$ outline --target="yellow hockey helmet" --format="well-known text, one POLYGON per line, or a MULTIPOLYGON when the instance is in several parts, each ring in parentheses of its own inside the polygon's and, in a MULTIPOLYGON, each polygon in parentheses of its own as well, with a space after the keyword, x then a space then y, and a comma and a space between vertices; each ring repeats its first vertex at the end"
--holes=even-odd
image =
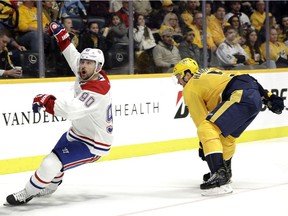
POLYGON ((199 69, 199 67, 196 61, 190 58, 185 58, 176 64, 173 70, 173 75, 175 76, 179 74, 180 74, 181 78, 183 78, 185 76, 186 72, 190 72, 192 74, 196 73, 199 69))

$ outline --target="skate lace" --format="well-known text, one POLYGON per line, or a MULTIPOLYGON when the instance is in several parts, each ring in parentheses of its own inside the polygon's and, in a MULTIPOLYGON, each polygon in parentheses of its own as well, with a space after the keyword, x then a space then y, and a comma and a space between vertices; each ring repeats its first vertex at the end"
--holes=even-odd
POLYGON ((21 202, 23 201, 23 202, 27 201, 25 200, 30 197, 25 190, 22 190, 22 191, 15 193, 12 195, 16 198, 14 199, 17 200, 21 202))
POLYGON ((210 183, 214 181, 217 177, 217 173, 215 173, 204 183, 210 183))

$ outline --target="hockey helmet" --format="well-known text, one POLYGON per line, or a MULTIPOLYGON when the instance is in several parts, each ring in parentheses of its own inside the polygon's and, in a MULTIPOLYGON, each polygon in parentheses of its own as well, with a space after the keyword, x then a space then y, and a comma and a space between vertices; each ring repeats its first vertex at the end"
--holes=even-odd
POLYGON ((92 48, 87 48, 83 50, 80 55, 80 60, 91 60, 96 62, 96 67, 98 73, 102 68, 104 64, 104 55, 102 51, 103 50, 92 48))
POLYGON ((173 71, 173 75, 175 76, 179 74, 181 75, 179 76, 183 79, 186 73, 186 72, 190 72, 191 74, 195 74, 199 69, 199 67, 196 61, 190 58, 184 58, 176 64, 173 71))

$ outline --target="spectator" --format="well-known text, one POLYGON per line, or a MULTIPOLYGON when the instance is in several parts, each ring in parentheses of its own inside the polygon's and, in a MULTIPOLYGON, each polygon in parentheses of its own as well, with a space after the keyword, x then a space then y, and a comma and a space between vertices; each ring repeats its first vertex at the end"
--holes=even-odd
POLYGON ((133 5, 134 13, 136 14, 140 14, 144 16, 145 17, 149 17, 152 12, 152 8, 150 2, 150 1, 137 0, 133 0, 133 5))
POLYGON ((181 57, 178 48, 174 45, 173 44, 173 32, 171 29, 167 29, 163 31, 161 35, 161 39, 158 43, 153 50, 153 58, 158 71, 157 72, 167 73, 168 72, 172 72, 174 65, 180 61, 181 57))
MULTIPOLYGON (((13 12, 14 12, 13 8, 5 5, 5 4, 0 3, 0 21, 6 23, 8 23, 8 20, 13 12)), ((8 0, 4 0, 4 2, 10 5, 11 5, 11 2, 8 0)))
POLYGON ((42 9, 45 15, 49 21, 55 20, 58 18, 58 14, 60 12, 53 7, 53 3, 55 3, 55 1, 51 0, 43 0, 42 3, 42 9))
MULTIPOLYGON (((247 1, 243 0, 245 1, 242 0, 241 3, 241 14, 242 12, 244 13, 250 18, 252 14, 255 10, 254 8, 256 3, 254 2, 256 1, 247 1)), ((251 23, 251 20, 250 21, 251 23)))
POLYGON ((199 47, 195 44, 193 43, 195 35, 192 29, 185 27, 182 32, 184 40, 182 41, 178 47, 181 58, 182 59, 187 58, 191 58, 195 60, 201 68, 202 66, 203 68, 203 62, 201 58, 199 57, 201 56, 199 47))
MULTIPOLYGON (((11 27, 10 28, 11 22, 10 24, 11 19, 13 16, 14 11, 12 7, 6 6, 5 2, 6 3, 14 7, 17 7, 13 5, 12 5, 10 1, 9 0, 5 0, 2 4, 0 2, 0 30, 5 29, 10 29, 11 27)), ((10 32, 11 38, 11 39, 9 43, 8 42, 7 47, 10 53, 9 55, 11 59, 11 60, 14 64, 19 65, 21 64, 20 59, 20 53, 27 50, 25 46, 20 45, 15 39, 15 35, 13 34, 14 30, 14 29, 10 32)))
POLYGON ((170 28, 173 32, 173 40, 175 41, 174 45, 178 46, 179 44, 183 39, 181 31, 181 29, 177 15, 175 13, 171 12, 172 13, 167 13, 164 18, 163 22, 159 30, 159 32, 160 36, 162 32, 166 29, 170 28))
POLYGON ((122 0, 122 7, 115 13, 118 14, 119 17, 121 17, 123 23, 124 23, 127 29, 129 26, 129 1, 127 0, 122 0))
POLYGON ((287 37, 286 36, 288 32, 288 14, 286 14, 282 16, 280 27, 281 28, 281 32, 278 36, 278 41, 283 42, 284 42, 287 37))
POLYGON ((274 60, 276 63, 277 68, 288 67, 288 47, 282 42, 277 41, 278 35, 276 28, 272 27, 270 30, 270 40, 271 41, 262 43, 260 47, 263 54, 266 58, 266 43, 269 43, 270 60, 274 60))
MULTIPOLYGON (((26 0, 18 7, 19 15, 19 23, 17 29, 19 35, 18 42, 24 46, 29 50, 33 51, 38 52, 39 49, 37 41, 38 41, 38 35, 37 31, 38 27, 37 18, 37 9, 34 5, 35 1, 27 0, 26 0)), ((50 41, 50 37, 47 33, 47 27, 49 23, 49 21, 45 15, 43 11, 42 14, 42 25, 43 26, 39 27, 43 29, 44 39, 44 50, 45 48, 46 50, 49 45, 50 41)), ((15 12, 13 16, 13 20, 15 23, 15 17, 16 19, 15 12)))
POLYGON ((203 41, 206 37, 208 52, 208 56, 204 57, 208 59, 208 62, 212 62, 212 59, 217 48, 217 47, 213 40, 212 35, 212 34, 209 27, 207 27, 207 34, 205 35, 203 35, 203 16, 201 12, 196 12, 193 21, 192 30, 194 31, 195 35, 195 37, 193 42, 200 48, 202 58, 204 58, 203 53, 203 41))
MULTIPOLYGON (((254 69, 263 68, 267 68, 267 65, 265 61, 265 56, 263 56, 260 46, 257 40, 257 30, 253 29, 250 29, 247 33, 244 47, 243 47, 248 56, 248 58, 246 62, 248 66, 249 65, 253 67, 250 67, 254 69)), ((270 60, 270 68, 276 68, 276 66, 275 61, 270 60)))
POLYGON ((224 28, 225 40, 225 41, 219 45, 217 49, 216 54, 219 60, 220 66, 221 66, 225 69, 239 69, 246 68, 248 67, 243 67, 248 58, 247 54, 241 46, 240 44, 235 42, 236 34, 237 34, 235 29, 231 26, 227 26, 224 28))
POLYGON ((104 29, 104 31, 103 36, 106 37, 107 47, 107 49, 110 49, 114 44, 119 43, 123 43, 128 44, 129 40, 127 35, 128 33, 128 31, 120 16, 116 13, 112 15, 111 20, 109 26, 104 29))
POLYGON ((279 21, 280 23, 282 16, 286 14, 288 10, 288 6, 287 1, 269 1, 269 10, 274 17, 275 15, 275 17, 278 23, 279 21))
MULTIPOLYGON (((253 27, 258 31, 260 31, 260 30, 265 23, 266 14, 265 9, 265 2, 262 0, 258 0, 256 3, 256 9, 252 14, 250 17, 251 22, 253 27)), ((269 16, 273 15, 270 12, 269 11, 269 16)))
POLYGON ((216 9, 215 12, 215 17, 213 20, 213 22, 209 22, 208 25, 208 26, 211 31, 213 41, 217 47, 218 47, 220 43, 222 43, 225 39, 224 31, 223 30, 224 27, 229 25, 229 23, 223 20, 226 12, 225 6, 223 4, 219 4, 216 9))
POLYGON ((69 17, 80 17, 85 20, 87 19, 87 14, 86 10, 84 6, 80 0, 65 0, 64 2, 63 0, 63 5, 60 10, 61 18, 64 17, 64 18, 69 17))
POLYGON ((143 74, 144 73, 153 73, 155 68, 152 51, 156 44, 154 37, 150 28, 146 26, 144 16, 140 14, 136 14, 134 20, 134 25, 133 34, 135 49, 135 73, 143 74))
POLYGON ((102 34, 98 24, 96 21, 94 21, 88 23, 88 28, 84 32, 80 34, 79 39, 78 51, 81 52, 86 48, 96 48, 101 49, 105 54, 106 48, 105 39, 102 34))
POLYGON ((215 18, 214 13, 213 15, 212 8, 213 4, 212 1, 206 1, 205 4, 205 9, 207 24, 208 25, 212 22, 214 22, 215 18))
POLYGON ((4 28, 0 30, 0 76, 5 77, 9 77, 18 78, 22 76, 22 70, 16 69, 15 68, 9 56, 9 52, 7 48, 7 44, 11 41, 12 36, 10 32, 6 29, 4 29, 4 28))
POLYGON ((199 8, 200 5, 198 0, 187 0, 185 10, 181 13, 181 17, 186 25, 190 28, 192 28, 193 19, 195 15, 196 12, 201 11, 199 8))
POLYGON ((73 23, 71 18, 61 18, 61 22, 63 25, 65 29, 69 34, 69 37, 72 44, 77 48, 79 43, 78 32, 78 31, 73 28, 73 23))
MULTIPOLYGON (((26 51, 27 51, 26 47, 21 45, 17 42, 13 36, 13 33, 10 41, 8 45, 7 46, 7 47, 9 51, 10 57, 13 63, 17 65, 21 65, 21 61, 20 56, 21 52, 26 51)), ((0 30, 2 29, 1 27, 0 30)))
POLYGON ((154 31, 159 30, 163 22, 164 18, 167 13, 173 12, 174 8, 173 6, 174 6, 173 2, 169 0, 163 0, 162 2, 162 6, 160 10, 154 15, 150 16, 148 28, 149 26, 153 32, 154 31))
POLYGON ((230 4, 230 12, 227 13, 224 18, 225 21, 228 21, 231 16, 235 15, 239 16, 241 25, 251 25, 251 22, 249 18, 245 13, 241 12, 241 1, 231 1, 230 4))
POLYGON ((245 41, 245 36, 244 29, 241 24, 239 16, 235 15, 233 15, 229 18, 228 23, 236 30, 237 34, 235 40, 235 42, 239 43, 241 46, 244 45, 245 41))
POLYGON ((137 51, 142 51, 150 49, 156 46, 155 40, 151 30, 150 28, 146 26, 144 16, 140 14, 136 14, 138 15, 135 15, 134 23, 135 22, 134 26, 133 34, 135 45, 137 51))
POLYGON ((109 12, 111 13, 115 13, 119 10, 121 9, 122 5, 122 0, 109 0, 109 12))
MULTIPOLYGON (((280 26, 277 22, 275 16, 271 15, 273 16, 269 16, 268 21, 269 19, 269 28, 273 28, 272 27, 276 29, 277 31, 277 33, 278 37, 280 32, 281 34, 280 26)), ((261 44, 265 42, 266 42, 266 25, 263 25, 260 30, 258 34, 258 40, 260 44, 261 44)), ((277 39, 278 41, 278 38, 277 39)))

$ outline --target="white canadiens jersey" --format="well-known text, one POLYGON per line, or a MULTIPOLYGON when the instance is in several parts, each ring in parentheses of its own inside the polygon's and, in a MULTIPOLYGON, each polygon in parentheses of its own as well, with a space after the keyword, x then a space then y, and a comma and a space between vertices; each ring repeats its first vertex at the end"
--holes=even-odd
POLYGON ((113 128, 112 103, 110 92, 110 83, 108 78, 103 71, 99 72, 99 80, 91 80, 81 84, 78 73, 79 68, 80 54, 71 43, 63 52, 65 57, 76 77, 76 81, 74 87, 74 98, 60 98, 55 100, 54 111, 54 115, 66 118, 72 122, 72 126, 67 133, 67 139, 70 141, 76 140, 85 143, 93 154, 103 156, 108 154, 113 140, 112 132, 113 128))
POLYGON ((216 51, 216 54, 220 62, 220 65, 223 66, 235 66, 240 65, 236 63, 237 61, 236 57, 233 55, 238 54, 244 55, 246 60, 248 59, 248 56, 244 49, 238 43, 234 43, 234 42, 230 44, 228 42, 224 41, 218 47, 216 51))

